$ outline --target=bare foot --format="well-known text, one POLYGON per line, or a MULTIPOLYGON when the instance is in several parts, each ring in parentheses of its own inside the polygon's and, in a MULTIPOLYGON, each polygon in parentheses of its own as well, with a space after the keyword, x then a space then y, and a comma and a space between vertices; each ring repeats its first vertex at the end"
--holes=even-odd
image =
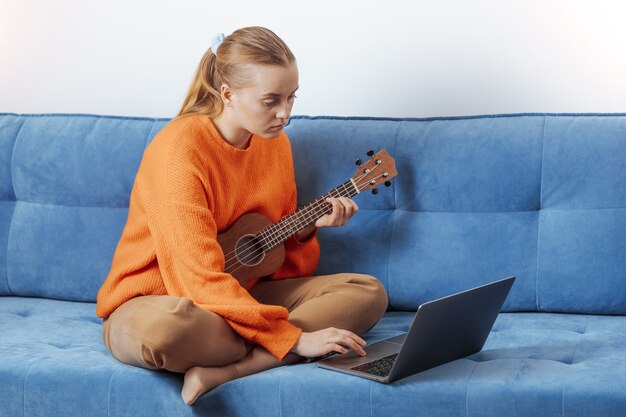
POLYGON ((203 394, 220 385, 236 378, 235 370, 232 366, 228 365, 223 367, 192 367, 185 372, 183 388, 182 387, 181 395, 186 404, 191 405, 203 394))

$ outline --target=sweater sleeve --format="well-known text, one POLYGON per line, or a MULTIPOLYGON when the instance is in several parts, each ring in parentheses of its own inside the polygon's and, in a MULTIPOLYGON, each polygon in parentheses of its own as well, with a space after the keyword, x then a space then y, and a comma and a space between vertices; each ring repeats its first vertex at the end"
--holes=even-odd
POLYGON ((143 172, 137 178, 139 185, 139 195, 146 212, 149 228, 154 238, 159 269, 168 294, 192 299, 198 305, 223 317, 236 332, 246 339, 262 346, 280 360, 289 352, 303 331, 288 322, 288 310, 283 307, 259 304, 230 274, 223 272, 225 263, 223 251, 217 242, 217 227, 211 212, 206 185, 202 178, 199 167, 194 164, 193 152, 180 147, 171 147, 165 157, 152 158, 143 172))

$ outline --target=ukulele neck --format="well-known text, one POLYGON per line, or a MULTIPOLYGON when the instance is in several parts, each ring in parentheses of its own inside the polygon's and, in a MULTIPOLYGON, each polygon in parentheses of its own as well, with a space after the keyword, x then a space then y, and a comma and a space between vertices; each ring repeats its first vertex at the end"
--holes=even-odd
POLYGON ((278 222, 270 226, 258 233, 257 237, 266 252, 276 247, 292 236, 304 229, 311 224, 324 215, 332 211, 332 205, 325 200, 330 197, 346 197, 350 198, 360 193, 354 181, 351 177, 350 179, 292 214, 283 218, 278 222))

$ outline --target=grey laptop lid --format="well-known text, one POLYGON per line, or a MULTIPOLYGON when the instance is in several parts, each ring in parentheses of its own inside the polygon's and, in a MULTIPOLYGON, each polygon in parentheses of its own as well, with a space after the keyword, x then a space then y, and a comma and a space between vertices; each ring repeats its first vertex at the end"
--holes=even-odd
POLYGON ((504 279, 425 303, 420 306, 389 377, 390 382, 439 365, 476 353, 482 349, 516 277, 509 277, 504 279))
POLYGON ((353 351, 343 355, 338 355, 318 362, 317 366, 383 382, 391 382, 425 370, 472 354, 481 350, 516 278, 512 276, 422 304, 418 309, 408 333, 372 345, 366 348, 368 355, 360 359, 353 351), (353 369, 359 365, 397 352, 397 356, 388 376, 373 375, 353 369), (373 354, 370 360, 370 350, 373 354))

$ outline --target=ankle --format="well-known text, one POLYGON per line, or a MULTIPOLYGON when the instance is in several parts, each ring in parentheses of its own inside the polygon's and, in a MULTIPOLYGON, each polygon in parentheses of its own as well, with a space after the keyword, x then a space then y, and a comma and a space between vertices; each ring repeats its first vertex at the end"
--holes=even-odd
POLYGON ((228 381, 229 381, 240 378, 241 374, 235 363, 224 366, 223 369, 227 375, 228 381))

